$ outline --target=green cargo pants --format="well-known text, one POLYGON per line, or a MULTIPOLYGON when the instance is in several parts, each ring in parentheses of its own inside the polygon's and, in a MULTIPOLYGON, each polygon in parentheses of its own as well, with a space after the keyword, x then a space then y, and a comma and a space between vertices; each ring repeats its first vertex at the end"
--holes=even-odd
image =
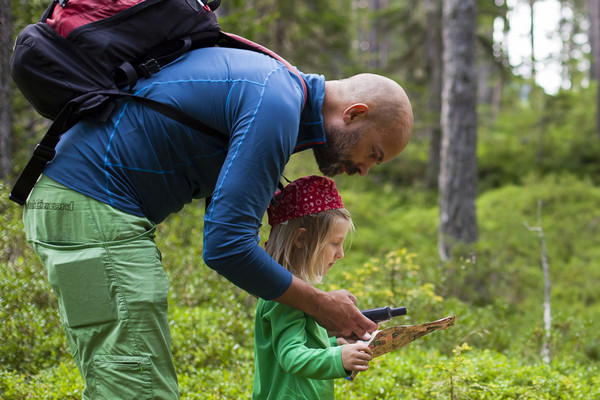
POLYGON ((24 221, 27 238, 47 270, 49 282, 58 299, 59 312, 70 349, 85 381, 83 399, 175 399, 179 398, 176 375, 170 349, 171 341, 167 312, 168 281, 162 266, 160 253, 154 242, 154 224, 147 219, 126 213, 74 191, 42 175, 30 196, 24 210, 24 221))

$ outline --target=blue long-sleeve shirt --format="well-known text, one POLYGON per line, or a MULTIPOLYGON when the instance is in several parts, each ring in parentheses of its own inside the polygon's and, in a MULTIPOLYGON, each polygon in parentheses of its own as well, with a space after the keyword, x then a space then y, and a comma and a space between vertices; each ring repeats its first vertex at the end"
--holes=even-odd
POLYGON ((265 211, 287 162, 293 153, 308 148, 325 144, 321 110, 324 94, 324 80, 323 76, 302 74, 308 89, 308 99, 303 110, 304 95, 299 78, 271 57, 245 50, 218 48, 204 48, 187 53, 151 78, 140 80, 132 92, 171 105, 229 135, 229 140, 208 135, 183 125, 135 101, 122 99, 106 123, 84 119, 63 135, 57 147, 57 155, 44 171, 49 177, 75 190, 128 213, 146 217, 157 224, 195 199, 213 196, 205 215, 204 236, 204 259, 206 264, 240 287, 265 299, 277 298, 288 288, 292 279, 291 274, 265 253, 258 243, 258 231, 265 211))

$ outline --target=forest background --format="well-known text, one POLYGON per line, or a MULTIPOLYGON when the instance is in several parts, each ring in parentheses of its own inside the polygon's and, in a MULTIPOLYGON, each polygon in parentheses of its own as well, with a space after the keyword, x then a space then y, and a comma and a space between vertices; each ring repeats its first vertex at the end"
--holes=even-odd
MULTIPOLYGON (((562 49, 544 59, 529 58, 518 65, 509 64, 506 38, 511 29, 509 15, 515 6, 531 7, 532 15, 545 12, 543 0, 511 1, 324 0, 319 2, 224 0, 217 14, 224 30, 244 35, 277 51, 304 72, 324 74, 330 80, 361 72, 376 72, 400 81, 413 102, 415 125, 411 143, 399 158, 373 169, 366 178, 344 177, 335 178, 357 227, 345 256, 320 285, 325 290, 346 288, 357 296, 360 309, 389 305, 408 307, 408 315, 382 325, 421 323, 456 314, 456 325, 446 331, 434 332, 400 350, 377 359, 353 382, 341 380, 335 384, 338 399, 600 399, 600 188, 600 136, 598 128, 599 14, 598 1, 558 0, 561 16, 556 32, 562 49), (536 72, 550 62, 559 66, 561 84, 558 92, 547 94, 536 79, 536 72), (457 94, 455 82, 462 82, 466 90, 457 94), (447 219, 455 204, 460 213, 447 219)), ((68 351, 44 269, 25 242, 20 208, 7 199, 10 186, 50 122, 37 115, 9 80, 8 65, 15 35, 27 24, 35 22, 48 3, 44 0, 0 0, 0 103, 0 321, 0 399, 79 399, 83 383, 68 351)), ((171 287, 169 301, 174 355, 183 399, 249 399, 253 376, 253 316, 256 299, 227 282, 202 263, 203 202, 194 202, 159 226, 157 240, 171 287)), ((289 179, 318 172, 309 152, 294 155, 285 173, 289 179)), ((535 46, 535 33, 522 40, 535 46)), ((268 232, 265 225, 260 232, 263 242, 268 232)))

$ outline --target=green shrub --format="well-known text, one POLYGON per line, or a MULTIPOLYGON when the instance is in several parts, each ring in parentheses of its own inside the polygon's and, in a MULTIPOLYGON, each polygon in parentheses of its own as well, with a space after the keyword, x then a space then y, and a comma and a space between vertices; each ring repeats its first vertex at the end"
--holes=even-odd
POLYGON ((61 362, 57 362, 51 366, 33 375, 8 371, 4 369, 0 370, 0 398, 7 400, 21 400, 25 399, 48 400, 76 400, 81 399, 83 387, 83 381, 75 364, 71 358, 61 362))
MULTIPOLYGON (((362 183, 364 190, 342 189, 345 202, 355 218, 357 230, 343 260, 338 261, 320 286, 325 289, 347 288, 357 296, 361 309, 395 304, 407 306, 409 314, 382 325, 426 322, 450 315, 457 315, 455 327, 428 335, 395 352, 374 360, 371 370, 360 374, 355 382, 337 381, 338 398, 485 399, 530 398, 534 399, 597 398, 600 341, 596 340, 598 330, 599 296, 595 282, 600 278, 597 268, 600 191, 590 181, 568 174, 540 178, 538 174, 522 177, 523 185, 510 185, 483 193, 477 201, 480 239, 476 246, 459 248, 451 261, 442 264, 437 258, 437 210, 429 192, 416 188, 398 188, 383 183, 378 193, 368 190, 370 183, 362 183), (541 275, 539 238, 524 225, 537 226, 537 199, 542 200, 542 219, 552 279, 552 300, 551 365, 539 363, 544 334, 542 319, 543 280, 541 275)), ((171 285, 169 301, 174 361, 179 374, 181 398, 237 399, 250 397, 253 378, 253 321, 256 299, 234 286, 202 263, 202 232, 203 204, 197 201, 159 226, 157 241, 171 285)), ((2 320, 0 350, 3 369, 0 373, 0 397, 10 399, 35 398, 79 398, 83 385, 66 347, 56 312, 56 302, 46 282, 45 271, 25 242, 19 208, 3 200, 1 217, 4 228, 0 237, 2 269, 0 279, 2 320)), ((261 227, 262 241, 267 237, 268 226, 261 227)))
MULTIPOLYGON (((531 399, 577 399, 584 400, 596 398, 600 393, 598 386, 598 367, 584 367, 570 360, 553 363, 549 365, 537 363, 529 364, 493 351, 472 349, 468 344, 462 343, 454 348, 451 355, 440 355, 436 350, 425 350, 411 344, 406 347, 373 360, 368 371, 359 374, 353 382, 336 381, 336 398, 351 399, 447 399, 486 399, 490 400, 526 398, 531 399)), ((444 332, 435 332, 421 340, 426 340, 437 333, 444 334, 444 332)))
POLYGON ((58 316, 56 300, 47 282, 45 270, 27 243, 25 238, 21 217, 22 209, 8 199, 8 189, 0 180, 0 224, 3 228, 0 233, 0 320, 4 322, 0 326, 0 365, 6 369, 34 373, 60 360, 68 351, 58 316))

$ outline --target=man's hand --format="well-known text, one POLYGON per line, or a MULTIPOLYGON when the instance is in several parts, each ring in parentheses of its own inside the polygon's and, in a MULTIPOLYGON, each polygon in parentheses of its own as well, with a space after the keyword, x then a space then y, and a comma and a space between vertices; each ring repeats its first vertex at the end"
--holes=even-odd
POLYGON ((336 337, 336 341, 338 346, 344 345, 347 344, 353 344, 357 342, 357 339, 350 337, 336 337))
POLYGON ((351 337, 354 333, 358 338, 365 340, 369 340, 369 334, 377 329, 378 325, 362 315, 359 309, 355 306, 356 298, 349 292, 345 290, 341 290, 329 292, 325 292, 315 288, 307 284, 299 278, 294 277, 292 283, 286 292, 281 296, 274 301, 276 301, 301 310, 310 315, 333 336, 351 337))
POLYGON ((329 334, 333 336, 350 337, 354 335, 363 340, 368 340, 370 337, 367 333, 373 332, 379 326, 361 314, 359 309, 355 306, 356 298, 349 292, 345 290, 339 290, 330 292, 322 292, 317 311, 312 315, 319 324, 328 330, 329 334))

